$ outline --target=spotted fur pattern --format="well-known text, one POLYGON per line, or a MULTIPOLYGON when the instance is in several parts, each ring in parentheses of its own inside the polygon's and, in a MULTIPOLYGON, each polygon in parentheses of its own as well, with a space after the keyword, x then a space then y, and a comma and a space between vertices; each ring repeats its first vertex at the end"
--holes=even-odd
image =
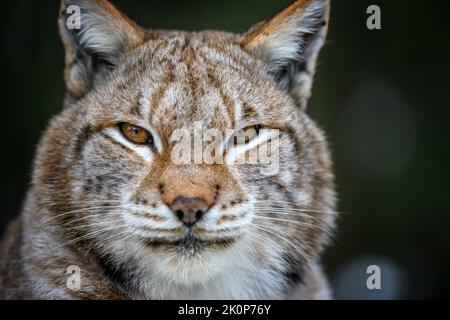
POLYGON ((335 199, 331 163, 324 136, 307 114, 305 106, 310 92, 317 56, 325 38, 328 19, 328 0, 298 0, 272 18, 255 26, 245 35, 211 31, 193 33, 142 29, 105 0, 64 0, 61 7, 60 30, 67 51, 65 76, 67 91, 64 110, 52 120, 38 148, 32 181, 23 212, 10 226, 2 243, 0 269, 0 298, 87 299, 322 299, 331 297, 320 267, 320 256, 333 228, 335 199), (193 126, 197 122, 222 131, 256 125, 280 130, 280 170, 274 176, 261 175, 261 165, 202 164, 174 165, 170 156, 174 145, 170 138, 175 129, 193 126), (205 198, 211 208, 190 232, 186 230, 166 205, 180 196, 205 198), (117 123, 129 122, 147 129, 154 136, 152 147, 132 144, 120 132, 117 123), (66 7, 77 4, 81 9, 81 30, 68 30, 66 7), (79 290, 68 289, 66 269, 73 264, 81 269, 81 285, 79 290), (188 232, 195 233, 195 238, 185 236, 188 232))

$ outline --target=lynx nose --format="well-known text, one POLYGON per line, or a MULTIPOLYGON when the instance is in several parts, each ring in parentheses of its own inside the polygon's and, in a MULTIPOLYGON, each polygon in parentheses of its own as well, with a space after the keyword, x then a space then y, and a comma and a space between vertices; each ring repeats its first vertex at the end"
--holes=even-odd
POLYGON ((170 207, 172 211, 173 211, 180 221, 182 221, 185 226, 191 227, 204 215, 209 208, 206 202, 203 198, 197 197, 177 197, 173 202, 170 207))

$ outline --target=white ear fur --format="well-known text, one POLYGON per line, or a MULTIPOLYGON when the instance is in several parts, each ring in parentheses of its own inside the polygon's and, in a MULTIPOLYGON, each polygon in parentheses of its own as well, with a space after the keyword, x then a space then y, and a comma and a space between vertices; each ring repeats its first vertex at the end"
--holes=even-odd
POLYGON ((127 18, 107 1, 75 1, 66 0, 66 2, 75 2, 80 3, 82 9, 81 28, 79 35, 81 45, 93 51, 110 55, 117 53, 117 51, 136 42, 139 42, 142 37, 142 30, 130 20, 127 18))
POLYGON ((329 0, 298 0, 266 22, 258 25, 250 30, 244 38, 244 48, 254 54, 266 63, 270 72, 282 88, 288 91, 298 99, 301 106, 305 106, 310 94, 312 81, 314 75, 317 58, 326 36, 329 13, 329 0))
POLYGON ((96 81, 101 80, 107 71, 115 66, 123 51, 140 43, 144 36, 143 30, 130 20, 106 0, 61 0, 61 12, 59 20, 60 33, 66 49, 66 82, 69 93, 75 98, 79 98, 92 88, 96 81), (76 6, 80 14, 80 29, 72 29, 68 27, 67 21, 73 13, 66 10, 72 6, 76 6))

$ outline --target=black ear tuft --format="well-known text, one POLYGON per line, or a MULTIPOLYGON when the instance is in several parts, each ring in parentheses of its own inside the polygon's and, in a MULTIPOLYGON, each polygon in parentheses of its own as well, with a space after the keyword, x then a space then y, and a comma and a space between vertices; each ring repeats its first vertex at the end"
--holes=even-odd
POLYGON ((269 71, 282 88, 296 97, 301 107, 305 107, 310 94, 317 58, 326 36, 329 13, 329 0, 298 0, 269 20, 252 28, 245 36, 243 42, 244 48, 254 54, 268 65, 269 71))

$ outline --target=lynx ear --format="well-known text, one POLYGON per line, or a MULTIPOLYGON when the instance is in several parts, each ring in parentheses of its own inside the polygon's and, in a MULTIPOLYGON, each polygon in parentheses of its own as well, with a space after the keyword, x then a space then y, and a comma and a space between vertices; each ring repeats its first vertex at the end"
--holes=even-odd
POLYGON ((281 88, 287 91, 295 97, 302 108, 306 106, 309 97, 311 93, 311 88, 317 57, 326 37, 329 14, 329 0, 297 0, 288 7, 270 19, 253 27, 243 38, 244 49, 254 54, 268 65, 270 72, 279 84, 281 88))
POLYGON ((62 0, 59 21, 60 33, 66 50, 65 59, 65 79, 68 92, 71 97, 77 99, 83 96, 97 84, 102 81, 107 73, 115 67, 120 57, 125 51, 141 43, 144 37, 144 31, 106 0, 62 0))

